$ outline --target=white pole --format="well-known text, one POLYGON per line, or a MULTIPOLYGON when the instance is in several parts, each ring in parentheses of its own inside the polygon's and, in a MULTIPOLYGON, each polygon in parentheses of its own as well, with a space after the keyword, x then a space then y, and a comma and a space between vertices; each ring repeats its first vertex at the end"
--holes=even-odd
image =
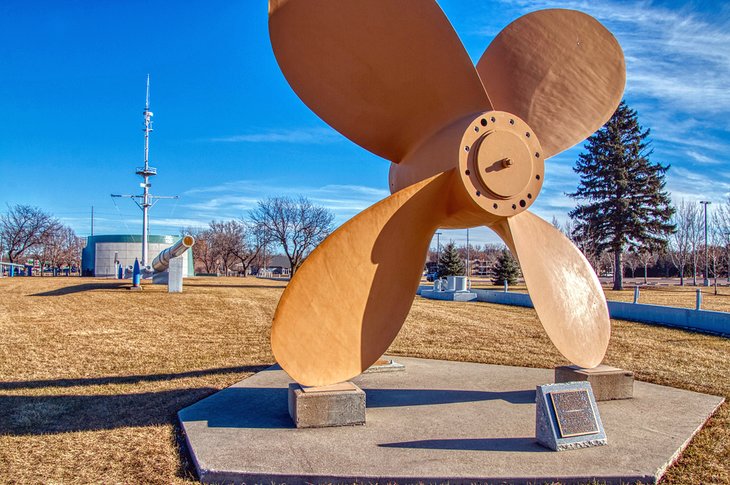
POLYGON ((709 286, 708 263, 708 238, 707 215, 707 205, 712 203, 709 201, 699 201, 704 207, 704 233, 705 255, 705 265, 703 285, 707 287, 709 286))
POLYGON ((142 206, 143 216, 142 239, 142 257, 141 262, 142 266, 146 266, 148 261, 148 229, 149 223, 148 214, 148 210, 150 206, 149 193, 149 177, 148 173, 149 165, 149 133, 152 131, 151 126, 151 120, 152 114, 149 109, 150 87, 150 77, 148 73, 146 88, 146 98, 144 116, 144 121, 145 125, 144 132, 144 161, 143 182, 143 193, 142 206))
POLYGON ((469 228, 466 229, 467 233, 467 259, 466 263, 467 289, 471 288, 470 281, 471 272, 470 271, 470 253, 469 232, 469 228))

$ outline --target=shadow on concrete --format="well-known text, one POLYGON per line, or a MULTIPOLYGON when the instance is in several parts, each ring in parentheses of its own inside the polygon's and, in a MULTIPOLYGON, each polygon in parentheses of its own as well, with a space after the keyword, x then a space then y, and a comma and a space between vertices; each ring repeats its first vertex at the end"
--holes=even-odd
POLYGON ((228 428, 293 428, 294 425, 288 413, 288 388, 227 388, 217 393, 211 397, 179 412, 179 417, 181 422, 200 421, 205 421, 209 427, 228 428))
POLYGON ((498 392, 465 390, 408 389, 363 389, 366 393, 366 407, 371 408, 426 405, 449 404, 453 403, 498 400, 503 400, 515 404, 535 404, 536 390, 522 390, 498 392))
POLYGON ((131 394, 103 395, 63 395, 39 396, 0 395, 0 435, 37 435, 84 431, 108 430, 124 427, 138 427, 154 425, 174 424, 176 411, 214 393, 217 389, 206 387, 131 394))
MULTIPOLYGON (((241 387, 224 389, 213 396, 179 412, 180 421, 205 421, 209 427, 232 428, 290 428, 294 427, 288 412, 288 388, 267 388, 241 387)), ((499 399, 518 404, 535 402, 535 391, 488 392, 451 390, 434 390, 370 389, 366 391, 366 404, 368 408, 448 404, 462 402, 469 402, 499 399)))
MULTIPOLYGON (((49 387, 64 387, 87 386, 114 384, 131 384, 141 382, 150 382, 199 377, 218 374, 252 372, 253 373, 263 371, 270 367, 269 365, 250 365, 246 366, 241 366, 203 369, 177 373, 168 373, 145 375, 111 376, 88 378, 23 381, 0 382, 0 390, 31 389, 49 387)), ((270 370, 276 370, 280 368, 276 366, 270 370)))
POLYGON ((525 452, 547 452, 548 450, 537 443, 534 438, 523 437, 509 438, 458 439, 436 439, 389 443, 379 444, 380 447, 393 448, 409 448, 422 449, 445 450, 484 451, 525 452))
POLYGON ((120 282, 96 283, 87 283, 65 287, 39 293, 32 294, 28 296, 58 296, 82 292, 98 290, 117 290, 121 288, 129 287, 132 284, 128 281, 122 281, 120 282))

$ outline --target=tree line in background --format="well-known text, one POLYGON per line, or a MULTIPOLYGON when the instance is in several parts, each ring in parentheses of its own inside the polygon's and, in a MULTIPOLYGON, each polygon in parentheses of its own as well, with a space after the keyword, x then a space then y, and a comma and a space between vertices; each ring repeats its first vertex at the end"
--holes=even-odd
MULTIPOLYGON (((730 273, 730 198, 715 208, 708 208, 707 243, 705 247, 704 212, 702 205, 696 202, 680 200, 670 220, 675 229, 667 238, 664 245, 624 248, 620 255, 623 271, 622 277, 642 278, 645 284, 648 277, 678 277, 681 285, 690 284, 694 285, 703 284, 704 270, 707 265, 709 279, 727 278, 730 273)), ((435 274, 440 267, 439 277, 452 274, 463 275, 467 274, 466 267, 459 272, 459 267, 468 264, 470 276, 483 277, 492 280, 494 284, 503 284, 505 272, 510 275, 509 283, 514 285, 514 278, 518 273, 509 268, 517 264, 503 244, 469 245, 469 251, 465 245, 458 246, 449 241, 439 249, 433 248, 429 251, 427 271, 435 274), (460 258, 461 264, 455 264, 451 249, 460 258)), ((552 223, 582 251, 591 265, 599 276, 613 277, 616 271, 616 256, 610 247, 601 251, 595 241, 587 238, 570 220, 563 225, 554 217, 552 223)))
MULTIPOLYGON (((187 228, 182 230, 182 234, 192 234, 196 240, 193 250, 196 272, 247 275, 253 269, 267 268, 274 252, 282 251, 289 264, 290 274, 294 274, 306 257, 333 229, 334 214, 325 208, 315 205, 305 198, 273 197, 258 202, 256 207, 245 218, 223 221, 212 220, 206 228, 187 228)), ((17 264, 32 264, 36 267, 55 273, 64 268, 77 273, 81 263, 81 255, 86 239, 78 237, 70 227, 64 225, 51 214, 39 208, 25 205, 7 206, 6 212, 0 214, 0 262, 7 255, 7 262, 17 264)))
POLYGON ((71 228, 63 224, 50 214, 37 207, 25 205, 7 206, 6 212, 0 215, 0 258, 7 254, 8 262, 18 264, 28 264, 32 262, 34 266, 41 268, 41 277, 45 271, 56 272, 64 268, 77 272, 80 265, 83 240, 77 236, 71 228))
POLYGON ((453 241, 449 241, 442 248, 430 249, 427 260, 426 267, 430 279, 441 278, 449 276, 460 276, 467 275, 488 278, 496 285, 502 285, 506 282, 510 285, 516 284, 520 273, 519 265, 504 245, 498 244, 470 245, 457 246, 453 241))
POLYGON ((334 216, 332 212, 300 196, 296 198, 286 197, 274 197, 259 201, 254 209, 250 211, 246 217, 225 221, 211 221, 206 228, 186 228, 181 232, 193 235, 196 241, 193 250, 196 272, 212 274, 233 274, 245 276, 270 267, 270 263, 274 252, 282 251, 289 264, 289 274, 293 275, 302 265, 306 256, 333 231, 334 216))

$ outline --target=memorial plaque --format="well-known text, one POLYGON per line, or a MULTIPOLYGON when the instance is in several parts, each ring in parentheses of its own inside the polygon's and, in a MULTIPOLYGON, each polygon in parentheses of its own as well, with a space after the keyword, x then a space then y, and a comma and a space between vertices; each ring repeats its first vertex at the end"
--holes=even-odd
POLYGON ((593 410, 587 389, 576 389, 578 390, 555 391, 550 393, 551 402, 553 406, 561 437, 565 438, 593 434, 598 433, 599 430, 595 414, 593 410))
POLYGON ((536 439, 539 444, 556 451, 571 450, 604 445, 608 443, 590 382, 586 381, 573 382, 539 385, 536 389, 536 439))

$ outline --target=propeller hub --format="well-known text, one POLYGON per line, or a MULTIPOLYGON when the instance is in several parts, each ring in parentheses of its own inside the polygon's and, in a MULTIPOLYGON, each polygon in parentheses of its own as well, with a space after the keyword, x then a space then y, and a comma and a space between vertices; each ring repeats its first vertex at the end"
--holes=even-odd
POLYGON ((496 111, 484 113, 470 123, 462 139, 463 150, 460 159, 460 166, 462 179, 472 198, 484 209, 493 214, 504 216, 515 215, 530 206, 537 196, 541 188, 544 171, 544 164, 541 154, 542 149, 536 135, 524 121, 511 113, 496 111))

